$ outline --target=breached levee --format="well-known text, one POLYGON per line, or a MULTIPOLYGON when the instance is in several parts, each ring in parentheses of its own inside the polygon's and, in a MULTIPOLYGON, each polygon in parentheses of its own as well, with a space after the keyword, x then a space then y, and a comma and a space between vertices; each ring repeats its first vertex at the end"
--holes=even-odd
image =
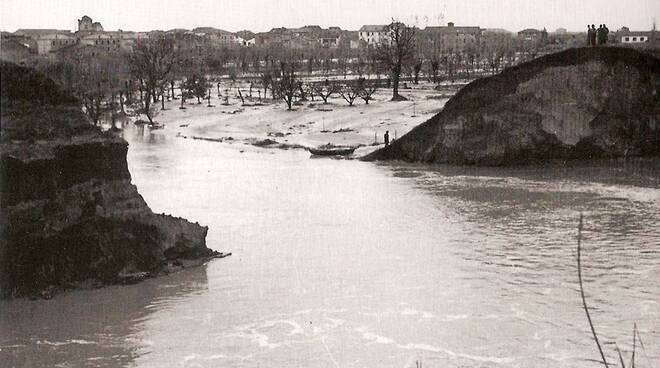
POLYGON ((500 74, 474 81, 449 100, 442 111, 390 145, 367 156, 366 160, 398 160, 468 165, 515 165, 553 159, 601 158, 660 155, 660 60, 630 48, 602 47, 572 49, 542 57, 505 70, 500 74))
POLYGON ((57 88, 52 81, 33 71, 4 62, 1 66, 2 84, 2 121, 0 183, 0 297, 41 296, 48 297, 58 290, 121 283, 130 283, 171 271, 186 265, 198 264, 218 254, 206 247, 207 228, 180 218, 153 213, 131 181, 126 159, 128 144, 123 139, 93 127, 80 110, 75 99, 57 88))

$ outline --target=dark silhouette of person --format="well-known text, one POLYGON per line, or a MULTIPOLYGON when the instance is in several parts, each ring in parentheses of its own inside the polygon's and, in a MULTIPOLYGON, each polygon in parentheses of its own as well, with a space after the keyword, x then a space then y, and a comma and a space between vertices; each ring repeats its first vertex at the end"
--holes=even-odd
POLYGON ((588 34, 589 40, 590 45, 593 47, 597 46, 596 45, 597 32, 594 24, 592 24, 588 34))
POLYGON ((602 45, 603 43, 603 37, 604 31, 602 23, 597 30, 597 43, 598 45, 602 45))
POLYGON ((389 131, 386 131, 384 135, 384 141, 386 146, 389 145, 389 131))
POLYGON ((586 39, 587 46, 589 46, 591 45, 591 41, 592 29, 590 25, 587 25, 587 30, 588 28, 587 35, 587 41, 586 39))
POLYGON ((607 44, 609 32, 609 29, 605 26, 607 25, 603 24, 603 32, 602 30, 603 35, 603 39, 602 44, 607 44))

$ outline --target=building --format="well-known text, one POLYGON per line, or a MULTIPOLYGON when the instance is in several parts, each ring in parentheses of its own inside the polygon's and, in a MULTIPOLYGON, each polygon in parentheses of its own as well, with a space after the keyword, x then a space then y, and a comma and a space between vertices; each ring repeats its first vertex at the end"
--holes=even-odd
POLYGON ((52 52, 53 57, 59 60, 89 60, 93 58, 104 56, 116 56, 120 49, 114 48, 107 49, 109 48, 107 46, 97 45, 92 45, 81 43, 74 44, 64 47, 52 52))
MULTIPOLYGON (((63 48, 79 44, 86 46, 93 46, 99 50, 105 50, 106 52, 123 51, 131 50, 138 41, 149 38, 148 33, 117 30, 119 31, 104 31, 102 26, 99 22, 95 22, 88 16, 83 16, 78 22, 78 30, 74 33, 67 30, 45 29, 20 29, 13 34, 13 38, 22 38, 21 43, 27 44, 31 51, 41 55, 47 56, 63 48)), ((71 50, 77 50, 76 47, 71 50)))
POLYGON ((359 31, 355 31, 341 30, 341 37, 339 41, 339 47, 343 49, 356 49, 360 47, 359 31))
POLYGON ((632 31, 627 27, 622 27, 615 35, 615 42, 632 46, 637 45, 642 45, 646 46, 652 43, 658 44, 660 41, 660 32, 654 31, 632 31))
POLYGON ((285 38, 286 32, 286 28, 274 28, 267 32, 262 32, 255 34, 255 45, 260 46, 271 46, 284 47, 285 38))
POLYGON ((212 44, 216 46, 229 47, 234 47, 243 45, 244 40, 236 34, 228 31, 211 27, 199 27, 192 30, 191 32, 198 36, 206 38, 210 40, 212 44))
POLYGON ((93 22, 92 18, 88 17, 90 16, 85 15, 80 19, 78 21, 78 32, 103 32, 103 28, 100 22, 93 22))
POLYGON ((120 48, 120 41, 113 35, 106 32, 100 33, 95 33, 82 36, 78 39, 81 45, 90 46, 94 46, 99 47, 108 51, 118 51, 120 48))
POLYGON ((78 22, 78 31, 74 34, 80 44, 90 46, 94 46, 101 50, 110 51, 112 52, 121 50, 126 51, 132 50, 136 42, 139 42, 139 40, 148 38, 148 34, 143 32, 124 31, 120 29, 116 31, 105 31, 100 22, 93 22, 91 17, 84 15, 78 22))
POLYGON ((119 31, 107 31, 82 34, 78 34, 78 42, 84 45, 97 46, 105 49, 108 51, 117 51, 121 50, 128 51, 132 50, 135 44, 141 40, 147 39, 149 38, 148 33, 118 30, 119 31))
POLYGON ((427 44, 435 50, 441 53, 448 52, 457 52, 462 51, 468 48, 475 48, 481 43, 482 35, 482 29, 477 26, 455 26, 454 22, 450 22, 445 26, 429 26, 420 32, 419 36, 423 42, 427 44))
POLYGON ((518 37, 524 41, 547 41, 548 33, 545 28, 541 30, 529 28, 518 32, 518 37))
POLYGON ((21 64, 32 56, 33 52, 29 44, 20 42, 20 41, 11 37, 7 37, 3 34, 2 38, 0 40, 0 60, 8 61, 13 62, 17 64, 21 64))
POLYGON ((289 29, 284 27, 271 29, 269 32, 259 33, 254 35, 254 41, 246 41, 246 44, 261 46, 278 47, 297 49, 332 48, 340 48, 343 31, 338 27, 332 27, 324 29, 317 25, 307 25, 302 27, 289 29))
POLYGON ((340 45, 342 34, 341 30, 336 27, 332 27, 326 30, 321 30, 318 36, 318 41, 321 47, 326 48, 338 48, 340 45))
POLYGON ((485 35, 511 35, 511 32, 505 29, 499 28, 487 28, 485 29, 481 29, 481 32, 482 36, 485 35))
POLYGON ((23 37, 32 50, 36 50, 38 55, 46 55, 50 52, 69 45, 77 43, 77 40, 74 34, 67 30, 45 29, 19 29, 14 34, 14 36, 23 37))
POLYGON ((374 46, 379 44, 386 39, 388 34, 388 30, 386 25, 363 25, 358 31, 358 37, 359 41, 363 42, 368 46, 374 46))

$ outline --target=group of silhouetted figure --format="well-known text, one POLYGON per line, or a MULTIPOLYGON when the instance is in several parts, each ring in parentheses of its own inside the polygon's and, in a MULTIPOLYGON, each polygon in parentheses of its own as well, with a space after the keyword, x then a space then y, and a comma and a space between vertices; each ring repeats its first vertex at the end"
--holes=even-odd
POLYGON ((608 39, 609 31, 605 24, 601 24, 597 30, 593 24, 590 26, 588 25, 587 39, 588 45, 594 47, 598 45, 602 45, 606 44, 608 39))

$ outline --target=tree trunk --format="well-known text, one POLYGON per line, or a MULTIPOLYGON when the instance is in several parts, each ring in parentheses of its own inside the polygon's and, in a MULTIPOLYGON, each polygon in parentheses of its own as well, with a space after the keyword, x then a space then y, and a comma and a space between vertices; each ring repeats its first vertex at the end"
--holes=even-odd
POLYGON ((113 92, 111 95, 110 109, 111 113, 111 129, 115 129, 116 116, 115 101, 115 95, 113 92))
POLYGON ((399 62, 393 69, 392 83, 393 85, 393 95, 392 100, 398 100, 399 98, 399 92, 398 94, 399 88, 399 81, 401 70, 401 65, 399 62))
POLYGON ((176 99, 175 94, 175 85, 173 80, 170 81, 171 96, 172 100, 174 100, 176 99))
POLYGON ((240 89, 237 89, 239 97, 242 102, 242 106, 246 105, 245 104, 245 102, 244 97, 243 97, 240 89))
POLYGON ((153 124, 153 120, 151 114, 150 107, 151 109, 151 91, 147 90, 146 93, 147 98, 144 98, 144 103, 143 101, 144 107, 144 113, 146 116, 150 124, 153 124))
POLYGON ((290 110, 292 109, 293 95, 286 92, 285 93, 283 96, 284 99, 286 103, 288 108, 286 109, 290 110))
POLYGON ((124 99, 123 95, 123 91, 120 91, 119 94, 120 110, 123 115, 125 115, 124 99))

